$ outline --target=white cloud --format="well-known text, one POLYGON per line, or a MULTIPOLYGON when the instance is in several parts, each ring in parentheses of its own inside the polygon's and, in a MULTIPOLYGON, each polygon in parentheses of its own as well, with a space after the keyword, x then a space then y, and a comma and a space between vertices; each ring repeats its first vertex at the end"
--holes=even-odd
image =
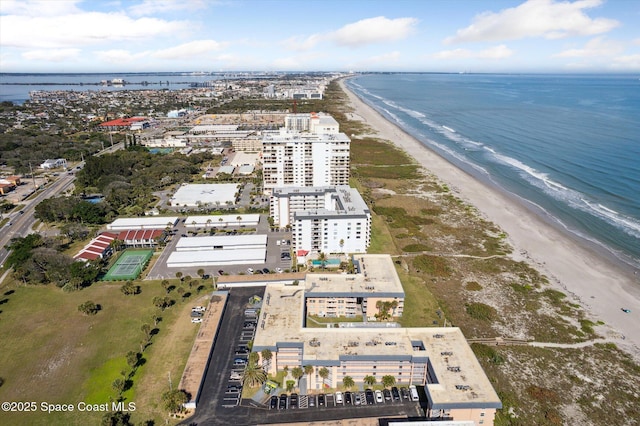
POLYGON ((400 40, 405 38, 413 32, 418 22, 416 18, 405 18, 389 19, 383 16, 371 18, 362 20, 346 25, 340 29, 330 34, 329 38, 339 45, 353 46, 357 46, 375 43, 400 40))
POLYGON ((194 11, 204 9, 206 9, 207 5, 205 1, 201 0, 145 0, 141 3, 130 7, 128 10, 133 16, 142 16, 160 13, 168 13, 178 11, 194 11))
POLYGON ((164 59, 180 59, 189 58, 198 55, 204 55, 213 51, 219 50, 223 48, 223 44, 212 40, 198 40, 158 51, 152 54, 153 57, 164 59))
POLYGON ((68 14, 81 12, 76 6, 81 0, 59 0, 55 1, 47 0, 2 0, 0 3, 0 12, 4 15, 19 15, 32 17, 39 16, 58 16, 68 14))
POLYGON ((30 60, 38 61, 57 62, 70 61, 79 59, 81 50, 79 49, 56 49, 36 50, 24 52, 21 56, 25 59, 30 60))
POLYGON ((94 52, 98 59, 106 63, 124 64, 132 62, 141 58, 148 55, 146 53, 142 53, 134 54, 129 51, 120 49, 110 49, 112 50, 100 51, 94 52))
POLYGON ((388 53, 371 57, 367 62, 372 63, 389 63, 396 62, 400 59, 401 55, 402 54, 398 51, 394 51, 388 53))
POLYGON ((346 25, 335 31, 324 33, 317 33, 306 37, 300 36, 295 36, 283 41, 281 45, 290 50, 296 50, 300 51, 309 50, 313 48, 320 43, 326 41, 330 41, 338 45, 343 46, 356 47, 371 44, 400 40, 405 38, 413 32, 418 22, 416 18, 405 18, 389 19, 383 16, 365 19, 346 25))
POLYGON ((40 49, 49 48, 75 48, 79 46, 93 45, 121 41, 128 41, 145 39, 177 33, 189 29, 189 24, 185 21, 169 21, 153 18, 132 19, 125 15, 117 13, 83 12, 57 16, 40 16, 12 15, 0 16, 0 46, 11 47, 40 49))
POLYGON ((584 48, 578 49, 569 49, 554 55, 551 57, 603 57, 619 55, 624 49, 621 43, 605 40, 604 37, 598 37, 591 40, 585 44, 584 48))
POLYGON ((630 55, 615 57, 610 65, 610 68, 617 71, 629 71, 640 72, 640 54, 634 54, 630 55))
POLYGON ((476 16, 470 26, 457 31, 456 35, 444 40, 448 44, 466 42, 513 40, 531 37, 543 37, 549 39, 555 39, 576 36, 594 35, 607 32, 619 25, 618 21, 605 18, 597 18, 593 19, 586 15, 585 10, 601 5, 601 0, 584 0, 572 2, 556 2, 552 0, 529 0, 517 7, 505 9, 497 13, 485 12, 476 16))
POLYGON ((318 44, 324 40, 325 36, 318 34, 314 34, 308 37, 296 36, 292 37, 280 43, 288 50, 301 51, 309 50, 313 48, 318 44))
POLYGON ((479 51, 472 51, 468 49, 458 49, 443 51, 434 54, 433 57, 437 59, 468 59, 472 58, 477 59, 503 59, 512 56, 514 52, 505 45, 500 45, 492 47, 479 51))

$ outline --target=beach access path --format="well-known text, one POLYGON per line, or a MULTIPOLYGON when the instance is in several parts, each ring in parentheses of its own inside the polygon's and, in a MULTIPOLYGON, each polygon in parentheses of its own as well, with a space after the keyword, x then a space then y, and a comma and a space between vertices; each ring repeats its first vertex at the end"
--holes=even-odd
POLYGON ((540 217, 524 206, 525 201, 509 195, 478 180, 450 163, 380 114, 361 100, 345 86, 343 79, 338 82, 348 97, 354 110, 348 117, 362 120, 377 132, 378 137, 392 142, 412 157, 427 170, 449 186, 456 196, 475 207, 484 217, 504 230, 513 249, 511 257, 518 261, 525 261, 547 277, 553 287, 565 293, 587 311, 587 318, 593 321, 603 321, 608 332, 606 337, 615 339, 618 346, 640 360, 640 283, 640 272, 623 269, 598 252, 574 240, 546 222, 540 217), (629 313, 623 312, 622 307, 629 309, 629 313))

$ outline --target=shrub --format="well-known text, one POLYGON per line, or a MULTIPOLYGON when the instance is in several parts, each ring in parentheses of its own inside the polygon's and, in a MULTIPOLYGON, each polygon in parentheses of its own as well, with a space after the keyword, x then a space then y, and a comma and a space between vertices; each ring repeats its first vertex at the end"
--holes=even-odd
POLYGON ((472 318, 479 320, 488 321, 494 319, 496 315, 496 310, 492 307, 482 303, 475 302, 465 305, 466 311, 472 318))
POLYGON ((482 290, 483 287, 477 282, 475 281, 471 281, 467 283, 465 287, 467 291, 478 291, 482 290))

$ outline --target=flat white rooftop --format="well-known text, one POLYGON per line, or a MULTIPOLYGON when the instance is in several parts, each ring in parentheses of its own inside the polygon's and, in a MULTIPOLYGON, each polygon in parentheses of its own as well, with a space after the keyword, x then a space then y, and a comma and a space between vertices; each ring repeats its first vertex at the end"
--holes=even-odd
POLYGON ((172 197, 171 202, 173 206, 185 206, 192 207, 201 205, 203 206, 208 205, 212 206, 221 205, 227 205, 228 202, 235 204, 235 195, 238 190, 239 184, 187 184, 180 187, 172 197))
POLYGON ((264 264, 266 256, 266 248, 248 248, 240 250, 211 250, 189 251, 178 251, 171 253, 167 261, 167 267, 172 268, 178 268, 223 265, 256 264, 264 264))
POLYGON ((354 255, 354 261, 360 272, 356 274, 307 274, 305 281, 305 297, 311 297, 393 297, 404 298, 404 290, 395 269, 392 258, 385 254, 368 254, 366 255, 354 255))
POLYGON ((260 153, 241 152, 235 152, 231 159, 230 164, 234 166, 253 165, 257 164, 260 156, 260 153))
POLYGON ((500 408, 501 402, 461 331, 458 327, 388 328, 303 328, 304 293, 299 286, 286 286, 278 284, 268 284, 266 289, 253 347, 258 352, 265 348, 274 348, 294 345, 302 348, 302 364, 340 365, 342 361, 352 360, 377 361, 422 360, 428 358, 437 383, 427 384, 425 389, 436 409, 444 408, 482 406, 500 408))
POLYGON ((171 228, 177 223, 179 218, 177 217, 150 216, 148 217, 124 218, 119 218, 107 225, 107 229, 112 230, 139 229, 163 229, 170 225, 171 228))
POLYGON ((267 235, 253 235, 212 236, 196 237, 183 237, 176 243, 176 251, 204 251, 202 250, 217 251, 242 250, 256 248, 260 248, 265 249, 267 242, 267 235))

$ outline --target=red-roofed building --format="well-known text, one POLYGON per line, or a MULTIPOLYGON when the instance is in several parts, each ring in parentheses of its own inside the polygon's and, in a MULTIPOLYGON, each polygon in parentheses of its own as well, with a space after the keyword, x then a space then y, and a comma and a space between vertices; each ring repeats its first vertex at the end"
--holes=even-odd
POLYGON ((114 131, 126 129, 130 130, 134 124, 141 122, 147 121, 147 118, 143 117, 131 117, 129 118, 121 118, 105 122, 100 124, 100 127, 104 128, 110 131, 114 131))
POLYGON ((143 229, 139 230, 126 230, 122 231, 118 234, 117 239, 123 241, 124 245, 128 247, 155 247, 158 243, 159 240, 165 238, 165 231, 162 229, 143 229))
POLYGON ((109 257, 112 253, 111 242, 117 238, 118 234, 105 232, 101 234, 84 247, 73 259, 87 261, 109 257))

